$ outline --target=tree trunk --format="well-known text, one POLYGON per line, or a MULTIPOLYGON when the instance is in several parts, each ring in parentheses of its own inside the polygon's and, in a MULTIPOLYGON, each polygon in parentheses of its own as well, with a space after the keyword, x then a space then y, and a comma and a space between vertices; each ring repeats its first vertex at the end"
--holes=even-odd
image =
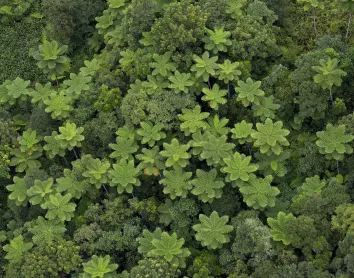
POLYGON ((330 96, 332 104, 332 106, 334 101, 333 100, 332 90, 332 86, 330 89, 330 96))
POLYGON ((313 16, 313 20, 314 30, 316 38, 317 38, 318 34, 317 29, 316 14, 316 10, 314 8, 313 12, 314 10, 313 16))
POLYGON ((337 170, 338 176, 340 174, 339 169, 339 161, 337 160, 336 162, 337 170))
POLYGON ((348 26, 347 25, 346 37, 346 41, 348 39, 350 31, 351 19, 352 13, 349 13, 348 26))

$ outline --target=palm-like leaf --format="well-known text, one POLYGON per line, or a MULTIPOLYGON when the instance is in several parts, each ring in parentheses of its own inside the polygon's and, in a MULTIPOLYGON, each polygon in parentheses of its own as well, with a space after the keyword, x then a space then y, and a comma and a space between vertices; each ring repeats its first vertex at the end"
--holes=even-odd
POLYGON ((210 170, 212 171, 206 172, 202 170, 198 169, 197 169, 196 173, 197 177, 191 181, 191 183, 194 187, 192 191, 191 191, 194 195, 198 196, 198 199, 205 203, 207 202, 211 203, 212 202, 214 198, 221 198, 222 194, 222 188, 223 188, 225 184, 224 183, 221 179, 217 177, 217 170, 215 169, 210 170))
POLYGON ((200 214, 199 217, 201 224, 197 224, 193 226, 193 230, 197 232, 195 236, 196 240, 201 242, 202 246, 206 246, 210 249, 217 249, 221 248, 223 244, 229 242, 229 234, 233 229, 232 225, 227 225, 229 218, 228 216, 224 216, 220 217, 216 211, 213 211, 209 217, 205 216, 207 215, 200 214))

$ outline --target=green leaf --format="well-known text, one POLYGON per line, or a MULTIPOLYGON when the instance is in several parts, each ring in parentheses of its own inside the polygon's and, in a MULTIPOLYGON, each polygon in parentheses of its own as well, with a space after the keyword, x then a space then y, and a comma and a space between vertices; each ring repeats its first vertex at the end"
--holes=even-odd
POLYGON ((71 73, 70 76, 70 80, 65 80, 63 83, 69 87, 65 90, 68 94, 69 95, 73 95, 74 98, 78 98, 80 96, 81 92, 89 90, 89 88, 90 88, 88 84, 91 80, 91 78, 90 76, 86 76, 82 73, 80 73, 77 75, 73 73, 71 73))
POLYGON ((118 265, 116 264, 110 264, 110 257, 111 256, 107 255, 104 257, 93 255, 91 259, 91 260, 86 263, 83 263, 84 272, 90 275, 88 277, 96 278, 96 277, 100 278, 104 278, 107 273, 111 273, 115 271, 118 267, 118 265))
POLYGON ((45 220, 43 217, 39 216, 35 221, 35 225, 27 230, 33 234, 33 235, 32 239, 34 244, 41 245, 46 245, 49 243, 53 242, 55 240, 60 239, 66 230, 64 223, 62 223, 59 219, 53 220, 45 220))
POLYGON ((18 142, 20 143, 22 152, 35 151, 40 150, 40 146, 36 144, 40 142, 41 141, 37 137, 36 131, 32 130, 33 129, 29 129, 25 131, 24 131, 21 137, 20 136, 18 142))
POLYGON ((259 117, 262 121, 266 120, 266 118, 270 118, 273 119, 276 117, 275 113, 280 107, 280 105, 273 102, 274 100, 274 96, 266 97, 258 97, 259 101, 259 105, 253 104, 252 107, 253 113, 255 117, 259 117))
POLYGON ((176 70, 176 66, 175 63, 171 62, 170 63, 171 54, 170 52, 166 52, 164 55, 160 55, 156 54, 153 55, 153 59, 156 61, 149 64, 149 66, 153 69, 152 75, 162 75, 160 76, 165 77, 167 76, 172 72, 176 70))
POLYGON ((310 178, 306 178, 305 180, 305 184, 304 182, 301 187, 303 194, 309 196, 315 193, 319 193, 321 192, 323 187, 325 187, 326 183, 325 181, 321 181, 318 175, 315 176, 310 178))
POLYGON ((94 58, 90 61, 86 60, 84 62, 85 67, 80 68, 80 73, 84 76, 89 76, 93 77, 96 72, 100 69, 100 60, 94 58))
POLYGON ((209 135, 207 140, 203 142, 201 142, 202 150, 200 157, 202 159, 206 159, 209 166, 213 165, 216 166, 223 165, 224 159, 231 158, 232 154, 232 150, 234 149, 235 145, 232 143, 227 143, 227 137, 226 135, 218 136, 209 135))
POLYGON ((128 139, 123 137, 117 137, 116 140, 116 144, 109 144, 109 147, 115 151, 109 155, 111 158, 115 158, 117 160, 123 159, 127 159, 131 160, 133 158, 132 155, 133 154, 138 150, 138 146, 133 138, 128 139))
POLYGON ((227 90, 220 90, 220 88, 218 84, 214 84, 213 88, 211 89, 205 88, 202 90, 205 95, 202 98, 203 101, 209 102, 209 106, 214 109, 217 110, 218 110, 219 106, 219 104, 225 104, 227 101, 227 99, 223 97, 226 95, 227 95, 227 90))
POLYGON ((229 119, 224 118, 220 119, 218 115, 214 115, 213 119, 212 117, 210 117, 208 118, 208 122, 209 126, 208 131, 211 134, 215 136, 224 135, 228 135, 230 128, 226 127, 229 121, 229 119))
POLYGON ((135 168, 133 159, 127 162, 125 159, 121 159, 118 164, 113 164, 113 169, 109 171, 110 185, 111 186, 117 186, 117 193, 122 194, 125 190, 128 194, 133 192, 133 186, 140 186, 140 182, 138 178, 137 177, 139 170, 138 168, 135 168))
POLYGON ((200 57, 196 55, 193 56, 193 60, 197 63, 191 67, 191 71, 194 72, 197 78, 202 77, 203 81, 206 82, 209 80, 210 75, 214 77, 216 73, 215 70, 218 69, 218 65, 216 63, 218 59, 218 57, 210 57, 209 52, 204 52, 204 54, 200 57))
POLYGON ((287 232, 286 226, 288 222, 293 222, 297 219, 291 213, 287 215, 283 212, 279 212, 277 216, 277 219, 271 218, 267 218, 267 220, 268 224, 271 228, 270 232, 272 236, 274 241, 281 241, 285 245, 290 245, 292 242, 292 235, 287 232))
POLYGON ((34 168, 38 168, 42 165, 41 164, 37 159, 41 156, 41 152, 37 151, 33 152, 30 150, 26 152, 22 152, 18 149, 13 149, 11 153, 13 156, 11 159, 10 165, 12 166, 16 166, 16 172, 20 172, 21 173, 29 169, 34 168))
POLYGON ((146 144, 147 143, 150 147, 154 146, 156 142, 160 141, 162 139, 166 138, 166 134, 165 133, 161 131, 163 129, 164 125, 160 123, 155 124, 154 126, 151 122, 141 122, 140 125, 142 127, 135 132, 142 137, 141 144, 146 144))
POLYGON ((346 72, 343 71, 339 69, 337 69, 338 63, 338 59, 334 59, 328 58, 327 60, 321 59, 320 61, 320 65, 322 66, 313 66, 312 68, 315 72, 319 73, 313 77, 315 83, 321 84, 319 85, 324 89, 329 89, 333 87, 333 85, 337 86, 341 86, 342 80, 341 76, 346 76, 346 72))
POLYGON ((56 93, 51 93, 48 98, 44 100, 45 105, 47 105, 46 109, 45 107, 45 112, 50 113, 51 113, 51 118, 60 120, 68 117, 70 112, 73 110, 72 104, 73 100, 72 98, 66 95, 64 91, 63 91, 58 94, 56 93))
POLYGON ((44 181, 36 180, 34 181, 34 185, 27 190, 27 194, 30 198, 29 202, 33 205, 35 205, 40 204, 48 200, 49 195, 53 192, 52 185, 53 187, 53 178, 50 178, 44 181))
POLYGON ((250 176, 250 174, 254 172, 258 169, 258 165, 252 164, 250 163, 252 157, 250 156, 246 156, 237 152, 235 152, 232 158, 225 158, 224 161, 225 162, 227 166, 221 168, 221 172, 226 173, 228 174, 226 178, 226 181, 233 181, 240 182, 240 184, 249 180, 250 176))
POLYGON ((192 178, 192 173, 190 172, 183 172, 182 168, 180 167, 175 167, 174 170, 164 170, 163 172, 164 178, 158 183, 165 185, 163 191, 165 194, 169 194, 171 199, 173 200, 177 197, 181 197, 186 198, 188 191, 192 189, 192 185, 190 181, 191 176, 192 178))
POLYGON ((188 87, 191 87, 195 82, 191 80, 191 74, 189 73, 180 73, 177 69, 174 73, 174 76, 170 76, 168 79, 172 82, 171 83, 169 86, 169 88, 173 89, 175 93, 184 92, 184 93, 188 93, 189 91, 188 87))
POLYGON ((110 168, 110 164, 109 162, 105 160, 101 161, 101 160, 97 158, 95 159, 90 155, 86 155, 81 158, 82 164, 85 169, 85 172, 83 172, 82 176, 88 178, 89 182, 94 185, 95 185, 98 190, 101 186, 101 185, 108 182, 108 169, 110 168))
POLYGON ((8 191, 12 191, 11 192, 8 197, 10 201, 11 200, 15 200, 17 206, 19 206, 26 203, 27 194, 27 190, 28 188, 25 183, 25 179, 24 178, 20 178, 16 176, 13 179, 14 184, 7 185, 6 188, 8 191))
POLYGON ((144 170, 144 174, 151 175, 155 174, 154 175, 156 176, 159 172, 161 170, 165 168, 165 165, 163 161, 163 157, 160 155, 159 148, 156 146, 151 149, 149 149, 143 148, 141 154, 136 155, 136 160, 137 158, 140 162, 138 166, 139 169, 143 169, 144 170))
POLYGON ((30 81, 26 81, 18 77, 16 79, 12 81, 9 85, 6 85, 6 87, 8 91, 8 95, 12 97, 10 98, 16 99, 30 95, 30 91, 28 88, 30 81))
POLYGON ((218 75, 218 79, 224 81, 225 84, 227 84, 231 81, 237 81, 242 73, 238 68, 240 67, 240 63, 238 62, 231 63, 231 61, 227 59, 226 59, 223 64, 221 64, 219 65, 219 69, 217 73, 218 75))
POLYGON ((228 234, 233 230, 232 226, 226 224, 229 220, 229 216, 224 216, 220 217, 216 211, 213 211, 209 218, 205 215, 201 214, 199 215, 199 219, 201 223, 193 226, 193 228, 196 232, 195 239, 201 242, 202 246, 206 246, 210 249, 220 249, 224 243, 226 243, 230 241, 228 234))
POLYGON ((57 179, 56 178, 57 185, 57 189, 56 187, 57 192, 61 193, 66 192, 64 193, 68 193, 74 197, 72 198, 80 199, 83 194, 87 191, 88 185, 86 181, 84 181, 80 180, 76 174, 72 171, 68 169, 64 169, 64 176, 57 179))
POLYGON ((254 175, 251 175, 247 184, 240 187, 240 191, 243 196, 244 202, 246 202, 247 206, 251 207, 254 209, 263 209, 268 206, 273 208, 275 205, 276 197, 281 192, 277 188, 270 185, 273 179, 273 177, 269 175, 263 179, 262 178, 258 178, 254 175))
POLYGON ((325 131, 321 131, 316 133, 318 139, 315 144, 319 147, 320 154, 325 154, 327 159, 343 160, 345 154, 349 154, 353 153, 353 148, 348 144, 354 140, 354 135, 346 135, 346 129, 345 125, 340 125, 336 127, 331 124, 327 124, 325 131))
POLYGON ((267 118, 264 124, 258 123, 256 124, 257 132, 252 133, 251 136, 254 140, 255 138, 254 146, 260 148, 260 152, 269 155, 273 154, 280 155, 283 150, 283 146, 289 146, 289 141, 284 137, 290 134, 289 130, 283 129, 282 130, 283 124, 280 120, 274 123, 271 119, 267 118))
POLYGON ((7 253, 5 257, 8 260, 14 263, 19 262, 24 259, 23 258, 23 253, 24 253, 29 250, 33 247, 33 244, 29 242, 30 243, 25 243, 22 235, 20 235, 11 240, 9 244, 3 246, 3 250, 7 253))
POLYGON ((189 158, 192 156, 187 152, 191 145, 185 144, 187 145, 180 145, 179 141, 175 138, 171 139, 171 144, 165 143, 163 143, 164 149, 164 150, 160 152, 161 156, 166 157, 167 159, 165 163, 166 167, 177 166, 186 167, 189 162, 189 158))
POLYGON ((70 221, 74 215, 75 207, 76 209, 76 204, 70 202, 72 195, 70 194, 62 195, 59 193, 55 193, 57 194, 51 195, 49 196, 49 200, 47 201, 43 204, 40 206, 44 209, 47 209, 47 213, 46 213, 45 217, 50 220, 58 219, 63 222, 66 221, 70 221))
POLYGON ((209 114, 208 112, 201 112, 201 108, 198 104, 194 109, 182 109, 182 114, 178 115, 179 120, 183 122, 180 126, 182 132, 183 131, 185 134, 187 136, 198 131, 199 130, 204 130, 208 128, 210 126, 203 120, 207 118, 208 118, 209 114))
POLYGON ((47 144, 42 148, 47 152, 48 157, 52 159, 57 155, 64 157, 65 155, 65 149, 61 146, 60 142, 61 141, 56 139, 58 135, 59 134, 55 131, 53 131, 51 136, 46 136, 45 135, 44 140, 47 144))
POLYGON ((227 31, 224 31, 223 27, 220 28, 215 28, 215 31, 206 28, 206 31, 208 35, 209 36, 204 39, 205 45, 205 49, 210 50, 215 54, 219 52, 227 52, 227 46, 228 46, 232 45, 232 41, 228 38, 231 36, 231 32, 227 31))
POLYGON ((221 198, 222 194, 222 189, 225 185, 222 179, 217 177, 217 170, 213 169, 208 172, 202 171, 204 170, 197 169, 196 173, 197 177, 190 182, 194 187, 192 191, 191 191, 194 195, 198 196, 198 199, 205 203, 207 202, 212 203, 214 198, 221 198))
POLYGON ((236 139, 241 144, 249 143, 253 141, 251 134, 255 132, 254 128, 253 130, 253 125, 252 123, 248 123, 244 120, 242 120, 242 122, 235 124, 233 129, 231 129, 232 135, 232 139, 236 139))
POLYGON ((237 97, 237 101, 242 101, 242 104, 246 107, 253 103, 257 105, 260 105, 259 97, 265 96, 264 95, 264 91, 260 89, 259 89, 261 85, 261 81, 254 81, 250 78, 247 78, 246 82, 242 81, 243 80, 238 81, 238 87, 235 88, 236 92, 238 93, 237 97))
POLYGON ((63 126, 59 127, 59 132, 61 133, 54 138, 60 142, 60 144, 61 148, 66 149, 72 150, 75 146, 80 147, 81 145, 81 141, 83 141, 85 137, 80 134, 84 131, 83 127, 76 128, 76 124, 74 123, 66 122, 65 126, 63 126))

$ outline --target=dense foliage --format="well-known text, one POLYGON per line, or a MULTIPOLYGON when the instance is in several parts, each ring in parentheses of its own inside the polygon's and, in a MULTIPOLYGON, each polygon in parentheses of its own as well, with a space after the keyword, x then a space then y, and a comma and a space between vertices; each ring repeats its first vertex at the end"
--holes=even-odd
POLYGON ((0 8, 0 277, 91 277, 95 278, 180 277, 203 278, 215 277, 290 278, 354 278, 354 37, 352 24, 353 0, 23 0, 1 0, 0 8))

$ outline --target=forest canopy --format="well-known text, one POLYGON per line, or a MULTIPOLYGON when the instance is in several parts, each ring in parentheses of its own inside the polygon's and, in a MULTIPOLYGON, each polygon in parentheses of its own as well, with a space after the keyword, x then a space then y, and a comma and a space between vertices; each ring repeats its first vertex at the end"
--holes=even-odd
POLYGON ((0 277, 37 278, 46 277, 120 278, 157 277, 166 278, 247 278, 352 278, 354 274, 354 31, 353 23, 354 0, 39 0, 1 0, 0 8, 0 277))

